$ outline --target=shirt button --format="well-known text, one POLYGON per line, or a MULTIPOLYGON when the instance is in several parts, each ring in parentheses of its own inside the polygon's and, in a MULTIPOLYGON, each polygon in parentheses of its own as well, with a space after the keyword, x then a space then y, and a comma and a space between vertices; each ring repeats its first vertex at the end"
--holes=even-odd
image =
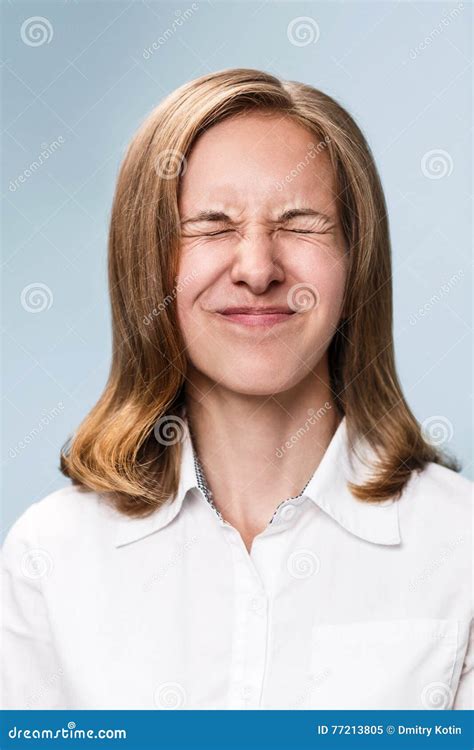
POLYGON ((251 702, 253 698, 254 693, 253 689, 251 685, 243 685, 241 691, 242 695, 242 699, 246 702, 251 702))
POLYGON ((249 607, 252 612, 262 617, 265 613, 266 607, 266 601, 265 597, 261 596, 256 596, 250 599, 249 607))
POLYGON ((295 516, 296 512, 296 507, 291 503, 285 503, 281 508, 279 512, 281 519, 285 521, 289 521, 295 516))

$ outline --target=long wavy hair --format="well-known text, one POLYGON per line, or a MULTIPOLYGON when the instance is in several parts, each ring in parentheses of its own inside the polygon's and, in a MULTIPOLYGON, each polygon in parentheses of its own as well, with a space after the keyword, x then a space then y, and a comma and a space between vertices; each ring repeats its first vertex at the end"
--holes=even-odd
POLYGON ((199 135, 224 119, 259 109, 292 118, 326 145, 334 173, 342 226, 348 247, 349 263, 342 318, 328 349, 331 395, 345 418, 350 448, 354 452, 361 435, 378 456, 365 483, 348 485, 355 498, 367 502, 399 497, 413 471, 420 471, 431 461, 459 471, 458 463, 425 438, 402 393, 395 366, 392 325, 391 250, 385 199, 373 156, 364 136, 348 112, 330 96, 306 84, 283 80, 260 70, 238 68, 211 73, 185 84, 166 97, 145 119, 129 146, 119 172, 110 220, 108 258, 113 350, 110 372, 103 394, 61 451, 60 470, 82 489, 105 493, 119 511, 130 516, 146 516, 177 493, 180 473, 181 441, 157 441, 155 424, 182 415, 187 365, 184 341, 179 329, 175 305, 175 284, 180 243, 178 192, 187 157, 199 135))

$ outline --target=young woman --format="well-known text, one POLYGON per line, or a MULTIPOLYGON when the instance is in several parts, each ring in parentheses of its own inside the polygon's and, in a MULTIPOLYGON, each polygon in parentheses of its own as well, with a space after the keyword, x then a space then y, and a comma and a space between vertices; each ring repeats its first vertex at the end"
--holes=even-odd
POLYGON ((249 69, 231 69, 200 77, 172 93, 148 116, 131 143, 119 175, 110 224, 109 273, 113 328, 113 360, 105 392, 61 453, 61 469, 73 482, 32 505, 13 526, 5 542, 4 706, 16 708, 381 709, 472 708, 473 650, 471 633, 471 484, 419 426, 399 388, 393 352, 390 240, 384 195, 370 149, 352 117, 333 99, 312 87, 249 69))

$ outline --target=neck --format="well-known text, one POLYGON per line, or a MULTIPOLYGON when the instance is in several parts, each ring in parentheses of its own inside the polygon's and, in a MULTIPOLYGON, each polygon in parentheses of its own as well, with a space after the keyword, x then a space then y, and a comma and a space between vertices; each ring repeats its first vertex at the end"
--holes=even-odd
POLYGON ((306 379, 293 389, 277 394, 258 396, 231 392, 219 384, 207 382, 201 373, 191 372, 186 387, 186 411, 192 437, 216 506, 226 521, 239 531, 248 549, 255 535, 264 530, 279 502, 299 494, 318 466, 341 419, 331 394, 327 367, 322 366, 319 372, 306 379))

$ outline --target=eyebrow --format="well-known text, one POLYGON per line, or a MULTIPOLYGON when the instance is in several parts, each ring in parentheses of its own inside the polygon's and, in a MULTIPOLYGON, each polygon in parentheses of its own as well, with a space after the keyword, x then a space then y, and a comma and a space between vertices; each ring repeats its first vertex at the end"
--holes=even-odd
MULTIPOLYGON (((288 209, 281 214, 274 221, 274 223, 282 223, 287 222, 294 218, 301 216, 308 216, 321 219, 328 222, 332 221, 328 215, 320 211, 307 207, 309 208, 288 209)), ((207 221, 233 223, 231 218, 225 212, 212 210, 203 210, 194 216, 180 222, 182 226, 191 223, 202 221, 207 221)))

